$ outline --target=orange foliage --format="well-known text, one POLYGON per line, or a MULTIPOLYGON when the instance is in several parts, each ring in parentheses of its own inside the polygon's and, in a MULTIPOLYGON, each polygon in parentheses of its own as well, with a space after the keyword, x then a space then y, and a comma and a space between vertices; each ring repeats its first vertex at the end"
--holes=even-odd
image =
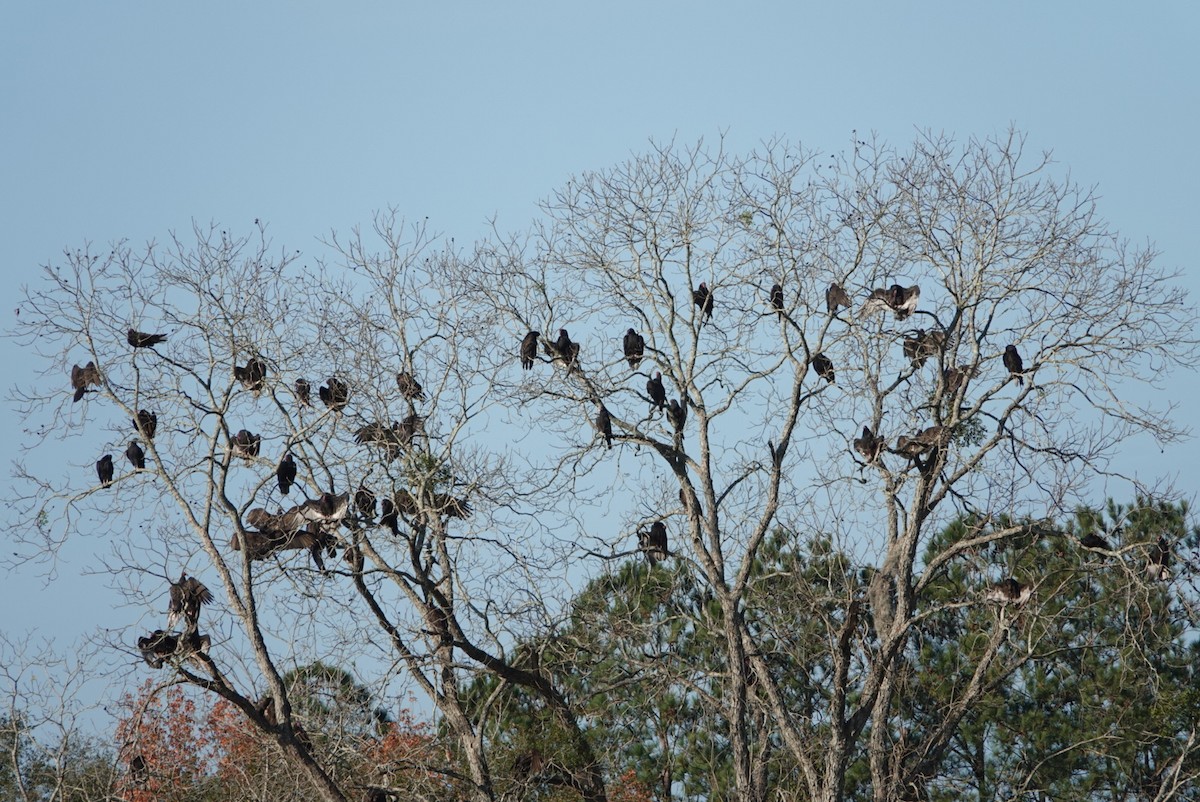
POLYGON ((650 788, 637 779, 635 770, 629 769, 607 788, 607 795, 610 802, 653 802, 654 798, 650 788))

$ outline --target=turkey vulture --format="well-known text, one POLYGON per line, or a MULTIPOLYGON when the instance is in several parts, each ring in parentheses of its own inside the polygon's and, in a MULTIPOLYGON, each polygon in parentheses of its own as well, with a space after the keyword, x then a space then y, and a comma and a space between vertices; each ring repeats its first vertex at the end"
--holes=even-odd
POLYGON ((231 441, 231 451, 234 456, 240 456, 248 462, 259 455, 261 443, 261 436, 256 434, 252 434, 249 430, 243 429, 238 431, 231 441))
POLYGON ((946 344, 946 335, 944 331, 927 332, 923 329, 917 329, 903 340, 903 352, 905 357, 909 359, 914 367, 918 369, 922 367, 929 357, 934 357, 946 344))
POLYGON ((309 382, 303 378, 295 380, 294 387, 296 396, 301 405, 306 406, 311 406, 311 387, 309 382))
POLYGON ((373 523, 376 510, 376 504, 377 502, 375 494, 363 485, 361 483, 354 496, 355 505, 359 513, 364 520, 369 523, 373 523))
POLYGON ((905 288, 898 284, 894 284, 886 289, 874 289, 860 311, 859 318, 872 312, 891 309, 898 320, 904 320, 916 309, 920 295, 919 286, 915 285, 911 287, 905 288))
POLYGON ((287 495, 295 482, 297 474, 297 466, 291 453, 287 451, 277 467, 276 474, 278 486, 280 491, 283 495, 287 495))
POLYGON ((835 383, 835 373, 833 365, 830 359, 822 353, 814 354, 811 361, 812 367, 819 377, 824 379, 831 384, 835 383))
POLYGON ((604 437, 607 448, 611 449, 613 436, 612 421, 611 416, 605 405, 601 402, 595 422, 596 427, 600 434, 604 437))
POLYGON ((850 308, 851 304, 851 299, 843 287, 839 283, 833 282, 826 291, 825 296, 828 314, 835 315, 840 307, 850 308))
POLYGON ((307 500, 298 507, 301 516, 306 520, 320 524, 331 524, 335 526, 345 519, 349 509, 350 493, 346 492, 339 494, 325 492, 319 498, 307 500))
POLYGON ((985 601, 1009 604, 1022 605, 1028 600, 1032 593, 1032 587, 1025 585, 1010 577, 992 585, 985 594, 985 601))
POLYGON ((1150 547, 1148 555, 1148 561, 1146 567, 1146 575, 1150 580, 1169 581, 1172 575, 1170 570, 1171 556, 1171 550, 1170 543, 1161 535, 1156 544, 1150 547))
POLYGON ((957 396, 959 390, 963 383, 970 378, 974 378, 977 373, 970 364, 963 364, 953 368, 947 368, 943 373, 943 379, 947 396, 957 396))
POLYGON ((137 416, 133 421, 134 428, 147 440, 152 440, 155 436, 157 428, 157 415, 147 410, 143 409, 138 412, 137 416))
POLYGON ((656 372, 654 377, 648 380, 646 385, 647 391, 651 404, 651 412, 655 409, 665 409, 666 405, 666 393, 661 376, 661 372, 656 372))
POLYGON ((652 567, 669 556, 667 529, 663 521, 655 521, 648 530, 639 530, 638 535, 639 547, 645 554, 652 567))
POLYGON ((143 348, 152 347, 158 344, 165 342, 168 337, 164 334, 149 334, 137 331, 130 327, 127 331, 127 340, 130 345, 135 348, 143 348))
POLYGON ((402 395, 407 399, 411 401, 415 400, 422 401, 426 400, 422 385, 417 381, 413 375, 405 371, 400 371, 396 376, 397 385, 402 395))
POLYGON ((644 355, 645 342, 643 337, 630 327, 625 334, 623 340, 623 352, 631 368, 636 370, 644 355))
POLYGON ((900 454, 912 458, 916 458, 929 451, 943 444, 944 435, 947 431, 942 425, 934 425, 922 431, 911 437, 904 436, 898 437, 895 451, 900 454))
POLYGON ((264 360, 256 356, 251 358, 244 367, 235 365, 233 370, 235 379, 246 389, 258 394, 263 386, 268 367, 264 360))
POLYGON ((106 454, 101 459, 96 462, 96 467, 97 473, 101 486, 106 487, 112 484, 114 475, 114 466, 112 454, 106 454))
POLYGON ((398 520, 398 514, 393 500, 385 496, 380 501, 380 525, 387 526, 393 535, 399 535, 398 520))
POLYGON ((331 410, 338 411, 347 405, 350 392, 350 388, 346 383, 335 377, 327 379, 327 384, 318 388, 320 400, 331 410))
POLYGON ((573 369, 576 365, 580 349, 579 343, 571 341, 567 329, 561 328, 557 339, 554 343, 544 342, 544 348, 547 353, 554 361, 565 364, 568 370, 573 369))
POLYGON ((98 369, 93 361, 89 361, 83 368, 73 364, 71 372, 71 383, 74 390, 73 402, 78 402, 84 395, 90 385, 101 386, 101 377, 98 369))
POLYGON ((1003 356, 1003 363, 1010 373, 1010 376, 1016 378, 1019 384, 1023 384, 1023 361, 1014 344, 1009 344, 1005 349, 1003 356))
POLYGON ((785 312, 785 299, 782 285, 777 282, 771 288, 769 298, 771 309, 776 312, 782 320, 785 312))
POLYGON ((523 337, 520 347, 520 358, 523 369, 528 370, 532 368, 536 359, 537 343, 540 332, 531 330, 523 337))
POLYGON ((1090 532, 1079 539, 1080 545, 1088 549, 1097 549, 1111 551, 1111 545, 1106 539, 1094 532, 1090 532))
POLYGON ((874 463, 882 452, 886 447, 886 440, 874 434, 869 426, 864 425, 862 431, 862 436, 853 440, 853 445, 856 451, 861 454, 868 463, 874 463))
POLYGON ((189 577, 186 573, 181 571, 180 580, 170 583, 170 595, 167 626, 173 628, 182 617, 185 632, 193 632, 197 629, 201 605, 213 603, 214 597, 207 587, 194 577, 189 577))
POLYGON ((139 445, 136 440, 132 440, 124 453, 134 469, 140 470, 145 469, 145 452, 139 445))
POLYGON ((161 669, 165 658, 175 654, 179 644, 178 636, 169 634, 163 630, 157 628, 149 636, 137 638, 137 646, 147 664, 156 669, 161 669))
POLYGON ((681 434, 685 426, 687 413, 686 405, 681 400, 671 399, 666 408, 666 415, 668 419, 672 424, 677 434, 681 434))
POLYGON ((696 289, 692 291, 693 302, 700 310, 704 316, 705 320, 710 320, 713 312, 713 293, 707 286, 706 282, 702 281, 696 289))

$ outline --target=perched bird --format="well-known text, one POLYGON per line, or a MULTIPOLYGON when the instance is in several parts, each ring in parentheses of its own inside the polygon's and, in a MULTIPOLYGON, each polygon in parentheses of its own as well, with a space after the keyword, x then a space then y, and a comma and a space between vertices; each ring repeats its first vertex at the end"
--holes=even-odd
POLYGON ((101 459, 96 462, 96 467, 97 473, 101 486, 106 487, 112 484, 114 475, 114 466, 112 454, 106 454, 101 459))
POLYGON ((233 370, 235 379, 245 388, 257 394, 262 390, 268 368, 267 364, 260 358, 255 356, 248 361, 245 367, 235 365, 233 370))
POLYGON ((1079 539, 1080 545, 1088 549, 1097 549, 1111 551, 1111 544, 1103 537, 1094 532, 1090 532, 1079 539))
POLYGON ((157 414, 143 409, 138 412, 137 416, 133 421, 134 428, 146 439, 150 440, 154 439, 157 429, 157 414))
POLYGON ((320 400, 331 410, 338 411, 344 408, 348 403, 350 388, 346 383, 335 377, 330 377, 326 384, 318 388, 320 400))
POLYGON ((785 299, 782 285, 777 282, 771 288, 769 298, 770 305, 773 311, 775 311, 780 318, 784 317, 785 309, 785 299))
POLYGON ((986 601, 1004 604, 1022 605, 1029 599, 1032 593, 1032 587, 1024 585, 1011 577, 1004 580, 994 583, 985 594, 986 601))
POLYGON ((613 434, 612 421, 611 416, 605 405, 601 402, 595 422, 596 427, 600 434, 604 437, 607 448, 611 449, 612 445, 613 434))
POLYGON ((853 445, 856 451, 869 463, 874 463, 882 452, 886 447, 886 440, 874 434, 869 426, 864 425, 862 431, 861 437, 854 440, 853 445))
POLYGON ((660 520, 651 524, 649 530, 639 530, 638 535, 639 547, 646 555, 649 562, 653 566, 670 556, 667 532, 664 522, 660 520))
POLYGON ((540 336, 540 332, 531 330, 523 337, 520 347, 520 358, 523 369, 528 370, 532 368, 536 359, 538 337, 540 336))
POLYGON ((129 762, 129 770, 131 782, 134 786, 141 787, 147 784, 150 778, 150 772, 147 762, 142 754, 139 753, 134 755, 129 762))
POLYGON ((355 494, 354 501, 357 509, 360 515, 366 522, 370 523, 374 521, 377 500, 375 494, 361 483, 355 494))
POLYGON ((830 359, 822 353, 814 354, 811 360, 811 366, 818 376, 831 384, 835 384, 835 373, 833 365, 830 359))
POLYGON ((173 628, 182 617, 185 632, 194 632, 197 628, 201 605, 213 603, 214 597, 207 587, 194 577, 190 577, 182 570, 179 580, 170 584, 170 594, 167 626, 173 628))
POLYGON ((148 636, 138 638, 137 646, 147 664, 156 669, 161 669, 164 663, 164 659, 175 654, 179 644, 178 636, 169 634, 163 630, 157 629, 148 636))
POLYGON ((399 371, 396 376, 397 387, 405 399, 412 401, 414 400, 423 401, 427 400, 422 386, 411 373, 404 371, 399 371))
POLYGON ((580 344, 572 341, 566 329, 561 327, 557 340, 553 343, 544 342, 544 348, 547 354, 553 361, 566 366, 568 370, 573 369, 576 365, 580 351, 580 344))
POLYGON ((937 356, 938 351, 945 347, 947 340, 946 333, 942 331, 927 332, 923 329, 917 329, 903 340, 903 352, 905 357, 909 359, 914 367, 918 369, 922 367, 929 357, 937 356))
POLYGON ((348 491, 340 494, 326 492, 316 499, 307 500, 300 505, 298 509, 302 517, 307 521, 323 524, 331 524, 335 526, 345 519, 348 513, 350 500, 350 495, 348 491))
POLYGON ((969 364, 962 364, 955 367, 946 369, 943 373, 943 380, 945 387, 945 392, 947 396, 957 396, 959 390, 963 383, 977 375, 977 371, 969 364))
POLYGON ((651 404, 651 412, 655 409, 664 410, 666 406, 666 391, 661 378, 661 372, 656 372, 654 377, 648 380, 646 387, 651 404))
POLYGON ((850 308, 851 304, 851 299, 845 290, 840 284, 833 282, 826 291, 825 296, 828 314, 832 316, 835 315, 840 307, 850 308))
POLYGON ((165 342, 168 337, 164 334, 150 334, 137 331, 130 327, 127 331, 127 340, 130 345, 135 348, 143 348, 152 347, 158 344, 165 342))
POLYGON ((289 450, 284 456, 277 467, 276 476, 279 490, 283 495, 287 495, 295 482, 297 475, 297 467, 292 454, 289 450))
POLYGON ((902 436, 897 439, 895 451, 903 456, 907 456, 911 458, 917 458, 929 451, 943 444, 944 437, 948 430, 940 425, 934 425, 910 437, 902 436))
POLYGON ((393 500, 385 496, 380 501, 380 517, 379 524, 388 528, 394 536, 399 534, 398 521, 398 514, 393 500))
POLYGON ((898 284, 894 284, 886 289, 878 288, 873 290, 859 313, 860 318, 874 311, 892 310, 898 320, 903 320, 910 316, 916 309, 920 295, 920 288, 916 285, 906 288, 898 284))
POLYGON ((625 334, 623 340, 623 352, 631 368, 636 370, 642 360, 644 355, 645 343, 644 338, 632 328, 629 328, 625 334))
POLYGON ((666 415, 668 419, 672 424, 677 434, 681 434, 685 426, 687 413, 686 405, 681 400, 671 399, 666 409, 666 415))
POLYGON ((294 384, 294 388, 297 399, 302 406, 311 406, 311 387, 309 382, 303 378, 298 378, 294 384))
POLYGON ((1172 575, 1170 568, 1171 558, 1171 546, 1165 537, 1160 536, 1157 542, 1149 548, 1148 561, 1146 567, 1146 574, 1149 580, 1169 581, 1172 575))
POLYGON ((247 461, 259 455, 261 443, 261 435, 253 434, 248 430, 242 429, 231 439, 231 451, 234 456, 240 456, 247 461))
POLYGON ((134 469, 139 470, 145 469, 145 453, 136 440, 132 440, 125 451, 125 455, 134 469))
POLYGON ((1003 356, 1003 363, 1006 368, 1010 372, 1010 376, 1016 378, 1019 384, 1024 384, 1023 374, 1024 371, 1022 359, 1014 344, 1009 344, 1005 349, 1003 356))
POLYGON ((84 367, 73 365, 71 372, 71 383, 74 390, 73 402, 79 402, 87 391, 90 385, 100 386, 101 382, 100 372, 93 361, 88 361, 84 367))
POLYGON ((710 320, 712 316, 714 303, 712 291, 708 288, 706 282, 702 281, 695 290, 692 291, 693 302, 700 310, 706 320, 710 320))

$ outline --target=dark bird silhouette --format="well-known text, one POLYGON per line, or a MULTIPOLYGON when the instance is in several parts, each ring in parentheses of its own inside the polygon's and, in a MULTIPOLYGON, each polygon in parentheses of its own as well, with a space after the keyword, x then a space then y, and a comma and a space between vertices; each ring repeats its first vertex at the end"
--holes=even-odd
POLYGON ((700 310, 706 320, 710 320, 712 316, 714 303, 713 293, 707 286, 706 282, 702 281, 695 290, 692 291, 693 302, 700 310))
POLYGON ((198 652, 207 654, 211 644, 210 636, 192 632, 182 635, 171 634, 162 630, 154 630, 150 635, 138 639, 137 645, 146 663, 156 669, 161 669, 165 659, 175 656, 182 656, 198 652))
POLYGON ((666 416, 673 426, 676 434, 682 434, 686 421, 687 412, 686 405, 681 400, 671 399, 666 408, 666 416))
POLYGON ((361 517, 368 523, 373 523, 375 515, 377 502, 376 495, 362 484, 360 486, 355 493, 354 501, 357 509, 361 517))
POLYGON ((639 547, 645 554, 652 567, 653 566, 670 556, 668 545, 668 536, 664 521, 654 521, 648 530, 638 530, 639 547))
POLYGON ((985 600, 991 602, 1020 605, 1024 604, 1032 594, 1032 587, 1024 585, 1011 577, 1004 580, 994 583, 985 594, 985 600))
POLYGON ((611 449, 612 445, 613 434, 612 421, 611 416, 605 405, 601 402, 595 422, 596 427, 599 432, 604 438, 607 448, 611 449))
POLYGON ((856 451, 865 459, 867 463, 874 463, 882 452, 886 447, 886 440, 874 434, 869 426, 864 425, 862 431, 862 436, 853 440, 853 445, 856 451))
POLYGON ((927 452, 943 444, 947 430, 942 425, 934 425, 910 437, 902 436, 897 439, 895 451, 903 456, 918 458, 927 452))
POLYGON ((623 340, 623 353, 631 368, 636 370, 642 360, 644 355, 645 343, 644 338, 632 328, 629 328, 625 334, 623 340))
POLYGON ((263 388, 268 368, 267 363, 257 356, 251 358, 244 367, 235 365, 233 369, 235 379, 246 389, 258 394, 263 388))
POLYGON ((1149 548, 1148 555, 1148 561, 1146 567, 1146 576, 1153 581, 1170 581, 1172 574, 1170 568, 1172 558, 1171 553, 1171 546, 1165 537, 1160 536, 1156 543, 1149 548))
POLYGON ((248 461, 260 454, 261 436, 256 434, 252 434, 249 430, 243 429, 238 431, 231 441, 231 451, 234 456, 239 456, 248 461))
POLYGON ((112 454, 106 454, 96 462, 96 467, 97 473, 101 486, 106 487, 113 483, 114 471, 114 466, 112 454))
POLYGON ((140 470, 145 469, 145 453, 136 440, 132 440, 125 451, 125 455, 134 469, 140 470))
POLYGON ((418 382, 412 374, 406 371, 401 371, 396 374, 397 387, 405 399, 412 401, 425 401, 426 397, 424 393, 422 385, 418 382))
POLYGON ((927 332, 923 329, 917 329, 903 340, 903 352, 915 368, 920 369, 930 357, 936 357, 939 351, 946 346, 947 338, 945 332, 941 331, 927 332))
POLYGON ((781 319, 785 312, 785 301, 783 288, 780 283, 775 283, 771 288, 769 298, 771 309, 776 312, 781 319))
POLYGON ((350 388, 346 383, 335 377, 330 377, 326 384, 318 388, 320 400, 331 410, 339 411, 347 405, 350 393, 350 388))
POLYGON ((193 632, 197 630, 201 605, 213 603, 214 597, 207 587, 197 579, 181 571, 179 581, 170 583, 170 593, 167 626, 173 628, 182 617, 185 632, 193 632))
POLYGON ((390 427, 378 422, 369 423, 356 430, 355 435, 356 442, 363 444, 373 444, 381 447, 389 461, 397 458, 403 450, 409 448, 417 434, 425 434, 424 425, 425 417, 413 413, 400 422, 393 421, 390 427))
POLYGON ((1103 537, 1094 532, 1090 532, 1079 539, 1080 545, 1088 549, 1097 549, 1111 551, 1111 544, 1103 537))
POLYGON ((544 342, 544 348, 547 354, 554 361, 565 366, 569 371, 576 366, 580 350, 580 344, 572 341, 566 329, 561 328, 557 339, 554 343, 544 342))
POLYGON ((287 495, 295 482, 297 475, 297 465, 291 452, 287 452, 281 460, 276 471, 277 484, 281 494, 287 495))
POLYGON ((898 284, 894 284, 886 289, 878 288, 873 290, 859 313, 860 318, 872 312, 890 309, 895 313, 896 319, 903 320, 910 316, 916 309, 920 295, 920 287, 916 285, 906 288, 898 284))
POLYGON ((831 360, 821 352, 812 356, 811 366, 818 376, 831 384, 835 384, 835 371, 831 360))
POLYGON ((350 495, 348 491, 340 494, 325 492, 316 499, 307 500, 297 507, 304 520, 335 528, 345 519, 349 511, 350 495))
POLYGON ((305 378, 298 378, 294 384, 294 388, 296 396, 301 405, 306 406, 311 406, 311 385, 305 378))
POLYGON ((150 778, 150 772, 147 762, 142 754, 139 753, 134 755, 129 762, 129 770, 131 783, 138 788, 146 785, 150 778))
POLYGON ((648 380, 646 387, 651 404, 651 412, 655 409, 661 410, 666 408, 666 391, 661 376, 661 372, 656 372, 654 377, 648 380))
POLYGON ((1010 376, 1016 378, 1019 384, 1024 384, 1023 374, 1024 370, 1022 359, 1014 344, 1009 344, 1005 349, 1003 356, 1003 363, 1010 373, 1010 376))
POLYGON ((79 402, 87 391, 90 385, 100 386, 102 380, 98 369, 93 361, 89 361, 84 367, 73 365, 71 372, 71 383, 74 390, 73 402, 79 402))
POLYGON ((133 425, 136 431, 140 433, 145 439, 150 440, 154 439, 157 429, 157 414, 143 409, 138 412, 137 416, 133 421, 133 425))
POLYGON ((142 348, 153 347, 166 341, 168 337, 164 334, 150 334, 137 331, 130 327, 127 331, 127 340, 130 345, 135 348, 142 348))
POLYGON ((532 330, 523 337, 520 347, 520 358, 523 369, 528 370, 532 368, 536 359, 537 347, 537 342, 541 332, 532 330))
POLYGON ((398 520, 398 513, 392 499, 385 497, 380 500, 380 525, 385 526, 390 530, 393 535, 399 535, 398 520))
POLYGON ((946 369, 943 373, 943 379, 945 387, 945 392, 947 396, 957 396, 960 387, 968 380, 977 376, 977 371, 969 364, 963 364, 956 367, 946 369))
POLYGON ((835 315, 840 307, 850 308, 851 304, 851 299, 845 290, 840 284, 833 282, 826 291, 825 296, 828 314, 835 315))

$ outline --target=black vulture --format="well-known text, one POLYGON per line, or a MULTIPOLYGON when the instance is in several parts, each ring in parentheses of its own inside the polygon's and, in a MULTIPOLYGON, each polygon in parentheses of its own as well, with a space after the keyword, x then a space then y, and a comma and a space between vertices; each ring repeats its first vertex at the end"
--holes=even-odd
POLYGON ((638 530, 639 547, 645 554, 652 567, 653 566, 670 556, 667 532, 664 521, 654 521, 648 530, 638 530))
POLYGON ((239 456, 249 462, 260 454, 261 439, 261 435, 254 434, 245 429, 240 429, 231 441, 231 451, 234 456, 239 456))
POLYGON ((1111 544, 1103 537, 1094 532, 1090 532, 1079 539, 1080 545, 1088 549, 1095 549, 1111 551, 1111 544))
POLYGON ((380 501, 380 525, 385 526, 390 530, 393 535, 399 535, 398 520, 398 514, 393 500, 385 496, 380 501))
POLYGON ((426 400, 422 385, 418 382, 412 374, 405 371, 399 371, 396 376, 396 380, 398 388, 404 398, 411 401, 415 400, 422 401, 426 400))
POLYGON ((376 495, 362 484, 360 486, 355 493, 354 501, 357 509, 362 519, 369 523, 373 523, 375 515, 377 502, 376 495))
POLYGON ((1023 384, 1023 361, 1014 344, 1009 344, 1005 349, 1003 356, 1003 364, 1010 373, 1010 376, 1016 378, 1019 384, 1023 384))
POLYGON ((821 352, 812 356, 811 366, 820 378, 824 379, 831 384, 835 383, 835 371, 831 360, 821 352))
POLYGON ((666 405, 666 391, 661 376, 661 372, 656 372, 654 377, 648 380, 646 387, 651 404, 651 412, 655 409, 665 409, 666 405))
POLYGON ((145 469, 145 453, 136 440, 132 440, 124 453, 134 469, 139 470, 145 469))
POLYGON ((520 347, 520 358, 523 369, 528 370, 532 368, 536 359, 537 342, 541 332, 532 330, 523 337, 520 347))
POLYGON ((949 430, 940 425, 934 425, 910 437, 902 436, 897 439, 895 451, 900 454, 912 458, 917 458, 929 451, 934 449, 944 444, 945 436, 949 430))
POLYGON ((305 378, 298 378, 294 384, 294 388, 297 399, 302 406, 311 406, 311 385, 305 378))
POLYGON ((666 408, 666 416, 673 426, 676 433, 681 434, 685 426, 687 413, 686 404, 681 400, 671 399, 666 408))
POLYGON ((547 353, 554 361, 565 365, 569 371, 574 368, 577 362, 580 351, 580 344, 572 341, 566 329, 561 327, 557 340, 553 343, 545 342, 544 348, 547 353))
POLYGON ((623 352, 631 368, 636 370, 644 355, 645 342, 643 337, 630 327, 625 334, 623 340, 623 352))
POLYGON ((780 318, 783 318, 785 311, 785 301, 783 288, 780 283, 775 283, 771 288, 769 298, 770 305, 772 310, 777 313, 780 318))
POLYGON ((862 436, 853 440, 853 445, 856 451, 869 463, 874 463, 882 452, 886 447, 886 440, 874 434, 869 426, 864 425, 862 431, 862 436))
POLYGON ((1171 546, 1165 537, 1160 536, 1156 543, 1150 547, 1148 554, 1148 561, 1146 567, 1146 575, 1150 580, 1169 581, 1172 575, 1170 570, 1171 556, 1171 546))
POLYGON ((714 303, 713 298, 713 293, 707 286, 706 282, 702 281, 695 290, 692 291, 693 302, 700 310, 706 320, 710 320, 712 316, 714 303))
POLYGON ((127 331, 127 340, 130 345, 135 348, 143 348, 152 347, 158 344, 165 342, 168 337, 164 334, 150 334, 137 331, 130 327, 127 331))
POLYGON ((613 434, 612 421, 611 416, 605 405, 601 402, 595 422, 596 427, 600 434, 604 437, 607 448, 611 449, 612 445, 613 434))
POLYGON ((828 314, 835 315, 840 307, 850 308, 851 304, 851 299, 845 290, 840 284, 833 282, 826 291, 825 296, 828 314))
POLYGON ((185 632, 193 632, 197 629, 201 605, 213 603, 214 597, 207 587, 194 577, 190 577, 182 570, 179 581, 170 583, 170 595, 167 624, 173 628, 182 617, 185 632))
POLYGON ((350 388, 346 383, 335 377, 327 379, 327 384, 318 388, 320 400, 331 410, 338 411, 347 406, 350 393, 350 388))
POLYGON ((267 363, 257 356, 251 358, 244 367, 235 365, 233 370, 235 379, 245 388, 257 394, 262 390, 268 368, 267 363))
POLYGON ((112 454, 106 454, 96 462, 96 467, 97 473, 101 486, 106 487, 113 483, 114 471, 114 466, 112 454))
POLYGON ((297 474, 297 466, 291 453, 287 451, 277 467, 276 474, 278 486, 280 491, 283 495, 287 495, 295 482, 297 474))
POLYGON ((1011 577, 995 583, 985 592, 985 601, 1007 604, 1023 605, 1032 594, 1032 587, 1023 584, 1011 577))
POLYGON ((147 440, 151 440, 155 437, 157 429, 157 414, 143 409, 138 412, 137 416, 133 421, 134 428, 147 440))
POLYGON ((156 669, 161 669, 165 658, 175 654, 179 644, 178 636, 169 634, 163 630, 157 629, 148 636, 138 638, 137 646, 147 664, 156 669))
POLYGON ((348 513, 350 500, 350 495, 348 491, 340 494, 326 492, 316 499, 305 500, 298 508, 301 515, 307 521, 326 525, 331 524, 335 526, 345 519, 348 513))
POLYGON ((71 383, 74 390, 73 402, 77 402, 82 399, 90 385, 101 386, 101 377, 98 369, 93 361, 89 361, 84 367, 73 365, 71 372, 71 383))

